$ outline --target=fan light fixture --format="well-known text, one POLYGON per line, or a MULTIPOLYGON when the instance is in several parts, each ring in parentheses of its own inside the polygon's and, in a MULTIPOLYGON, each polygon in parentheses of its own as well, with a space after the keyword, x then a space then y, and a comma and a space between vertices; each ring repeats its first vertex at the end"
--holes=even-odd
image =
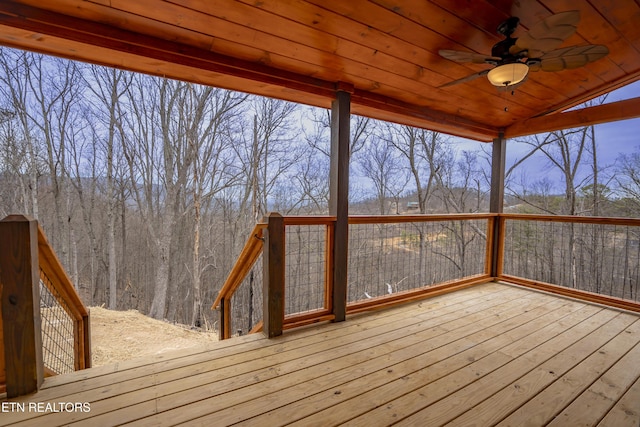
POLYGON ((529 69, 527 65, 521 62, 514 62, 512 63, 504 64, 490 70, 487 76, 491 84, 498 87, 505 87, 515 85, 523 81, 527 76, 529 69))

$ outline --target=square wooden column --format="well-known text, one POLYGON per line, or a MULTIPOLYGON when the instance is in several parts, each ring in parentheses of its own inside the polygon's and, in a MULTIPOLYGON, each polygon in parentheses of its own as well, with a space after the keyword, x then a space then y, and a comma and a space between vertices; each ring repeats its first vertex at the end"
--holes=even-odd
MULTIPOLYGON (((498 138, 493 139, 492 158, 491 185, 490 194, 490 212, 499 214, 503 213, 504 197, 505 166, 506 162, 506 140, 501 132, 498 138)), ((496 277, 501 274, 502 266, 503 233, 503 220, 499 215, 494 223, 493 232, 493 240, 490 271, 491 277, 496 277)))
POLYGON ((43 363, 39 290, 40 284, 40 277, 38 253, 38 227, 36 221, 20 215, 7 216, 0 224, 0 284, 2 327, 4 350, 4 368, 6 372, 6 391, 9 398, 28 394, 38 390, 44 379, 44 363, 43 363))
POLYGON ((266 219, 268 226, 264 233, 265 240, 263 251, 263 332, 270 338, 282 335, 285 312, 285 234, 284 219, 279 213, 270 213, 266 219))
POLYGON ((348 261, 348 223, 349 169, 350 147, 350 112, 351 94, 344 90, 337 90, 336 99, 332 102, 331 123, 331 149, 330 182, 329 213, 336 217, 335 232, 333 242, 333 289, 331 297, 332 311, 335 317, 333 321, 344 321, 346 317, 348 261))

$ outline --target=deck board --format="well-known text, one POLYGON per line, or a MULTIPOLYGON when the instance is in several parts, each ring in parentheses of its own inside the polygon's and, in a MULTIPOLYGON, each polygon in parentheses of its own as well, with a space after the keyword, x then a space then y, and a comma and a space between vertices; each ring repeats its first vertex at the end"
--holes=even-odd
POLYGON ((268 340, 259 335, 246 336, 143 360, 136 360, 47 379, 39 394, 11 400, 25 402, 91 402, 91 412, 49 413, 5 413, 0 416, 0 425, 107 425, 233 425, 377 425, 542 425, 554 421, 561 425, 638 426, 640 390, 640 315, 508 285, 488 283, 415 303, 350 317, 346 322, 314 326, 287 332, 280 338, 268 340))
POLYGON ((598 425, 598 427, 634 426, 640 426, 640 379, 639 377, 616 403, 613 408, 609 411, 598 425))

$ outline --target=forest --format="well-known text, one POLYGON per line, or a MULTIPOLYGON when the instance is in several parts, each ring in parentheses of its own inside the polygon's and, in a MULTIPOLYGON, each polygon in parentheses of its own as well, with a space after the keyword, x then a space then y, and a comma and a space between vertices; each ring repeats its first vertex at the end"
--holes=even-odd
MULTIPOLYGON (((320 215, 328 213, 329 178, 329 111, 238 92, 64 60, 1 47, 0 56, 0 217, 22 213, 38 220, 86 305, 121 309, 134 308, 155 318, 212 329, 217 315, 209 309, 256 222, 271 210, 286 215, 320 215)), ((351 121, 350 214, 457 213, 487 212, 488 208, 491 146, 478 143, 479 150, 462 150, 450 135, 354 116, 351 121)), ((532 136, 518 141, 527 152, 510 163, 506 174, 505 211, 590 216, 638 217, 640 210, 640 151, 620 155, 614 165, 600 165, 598 155, 604 141, 597 141, 593 126, 532 136), (545 167, 539 176, 521 174, 523 164, 534 161, 545 167), (562 178, 558 183, 549 179, 550 170, 562 178)), ((399 231, 404 247, 411 247, 411 231, 399 231)), ((361 253, 357 262, 374 259, 375 251, 368 258, 361 253)), ((381 246, 395 237, 378 237, 381 246)), ((371 289, 363 288, 355 292, 369 294, 371 289)), ((435 243, 429 250, 438 256, 435 243)))

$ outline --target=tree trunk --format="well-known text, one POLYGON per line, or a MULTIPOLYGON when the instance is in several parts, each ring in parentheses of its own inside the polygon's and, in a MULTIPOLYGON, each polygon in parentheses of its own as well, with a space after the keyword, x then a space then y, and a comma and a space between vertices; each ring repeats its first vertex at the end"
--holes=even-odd
MULTIPOLYGON (((161 235, 157 250, 158 256, 158 265, 156 270, 155 281, 153 289, 153 298, 149 315, 154 318, 160 320, 164 319, 167 306, 167 298, 169 286, 169 268, 171 241, 171 226, 165 225, 161 235)), ((167 219, 167 223, 172 224, 172 220, 167 219)))

